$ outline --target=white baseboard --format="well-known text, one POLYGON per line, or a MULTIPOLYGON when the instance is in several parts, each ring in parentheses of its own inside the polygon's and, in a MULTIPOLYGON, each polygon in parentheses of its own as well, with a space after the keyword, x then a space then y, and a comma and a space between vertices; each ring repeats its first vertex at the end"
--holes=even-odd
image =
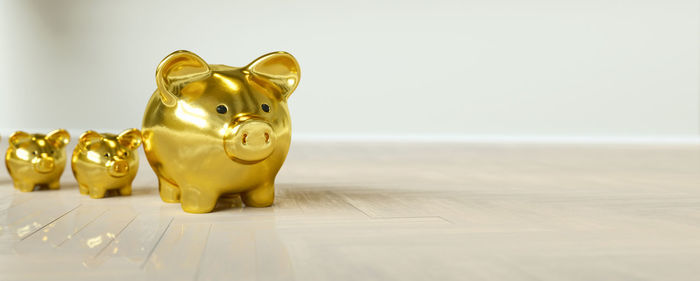
MULTIPOLYGON (((343 142, 408 143, 427 143, 431 142, 450 143, 530 143, 535 144, 539 143, 548 144, 667 144, 690 145, 700 145, 700 136, 508 136, 486 135, 438 135, 434 136, 416 135, 372 135, 368 134, 362 135, 332 135, 310 134, 299 133, 293 135, 293 141, 298 142, 322 142, 326 143, 343 142)), ((73 138, 77 138, 81 134, 88 129, 64 128, 70 132, 73 138)), ((9 129, 0 129, 0 134, 3 138, 3 141, 16 130, 9 129)), ((55 129, 28 129, 24 131, 32 133, 38 132, 47 133, 55 129)), ((117 133, 121 130, 105 129, 92 129, 99 132, 112 132, 117 133)))
POLYGON ((411 142, 417 142, 424 143, 428 142, 455 143, 535 143, 555 144, 559 143, 564 144, 669 144, 692 145, 700 145, 700 137, 689 136, 675 137, 656 136, 652 137, 646 136, 639 137, 617 136, 502 136, 476 135, 454 136, 447 135, 431 136, 415 136, 397 135, 393 136, 383 135, 333 135, 329 136, 305 134, 296 134, 293 138, 294 141, 307 142, 411 142))
MULTIPOLYGON (((76 139, 84 132, 88 130, 93 130, 99 132, 107 132, 118 133, 129 128, 125 128, 121 130, 93 128, 89 129, 64 128, 63 128, 68 131, 71 135, 71 137, 76 139)), ((20 129, 23 131, 30 133, 41 133, 45 134, 60 128, 30 128, 28 129, 20 129)), ((13 133, 19 129, 14 129, 0 128, 0 135, 3 140, 8 137, 13 133)))

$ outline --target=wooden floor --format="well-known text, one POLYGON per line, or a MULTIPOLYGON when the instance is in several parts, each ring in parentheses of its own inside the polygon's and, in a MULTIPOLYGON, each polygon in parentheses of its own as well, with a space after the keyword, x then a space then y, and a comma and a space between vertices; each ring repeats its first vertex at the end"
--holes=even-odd
POLYGON ((277 182, 277 199, 274 207, 258 209, 242 207, 238 199, 223 200, 212 214, 196 215, 183 213, 178 204, 165 204, 158 198, 155 176, 143 159, 133 196, 92 199, 81 195, 69 170, 64 176, 61 191, 16 192, 3 168, 0 178, 0 280, 389 280, 698 280, 700 276, 700 146, 481 144, 331 144, 295 143, 277 182))

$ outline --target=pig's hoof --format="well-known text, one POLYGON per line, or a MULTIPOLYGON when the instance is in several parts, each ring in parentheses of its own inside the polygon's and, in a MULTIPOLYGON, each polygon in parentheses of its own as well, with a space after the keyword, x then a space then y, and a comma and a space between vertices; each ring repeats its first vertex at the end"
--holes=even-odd
POLYGON ((84 195, 88 195, 89 193, 89 188, 87 186, 83 185, 79 185, 79 187, 80 193, 84 195))
POLYGON ((183 188, 181 191, 181 205, 182 209, 186 212, 193 213, 206 213, 210 212, 215 208, 218 198, 218 194, 213 194, 210 192, 202 192, 198 189, 194 188, 183 188))
POLYGON ((51 190, 55 190, 60 189, 60 184, 57 180, 56 182, 53 182, 48 184, 48 188, 51 190))
POLYGON ((131 195, 132 191, 132 190, 131 186, 126 186, 119 189, 119 194, 123 196, 126 196, 131 195))
POLYGON ((34 184, 16 183, 15 186, 18 189, 22 192, 32 192, 34 189, 34 184))
POLYGON ((180 202, 180 191, 179 187, 162 178, 159 178, 159 193, 162 201, 169 203, 175 203, 180 202))
POLYGON ((94 199, 97 199, 102 198, 105 196, 106 190, 102 188, 90 188, 89 191, 89 196, 94 199))
POLYGON ((274 186, 271 184, 267 184, 252 190, 246 192, 241 194, 241 198, 245 205, 251 207, 268 207, 272 205, 274 200, 274 186))

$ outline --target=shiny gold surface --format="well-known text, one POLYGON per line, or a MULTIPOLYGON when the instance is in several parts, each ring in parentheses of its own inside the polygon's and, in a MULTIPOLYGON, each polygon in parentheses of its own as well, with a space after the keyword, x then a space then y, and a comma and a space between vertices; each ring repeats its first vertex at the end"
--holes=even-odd
POLYGON ((7 169, 13 180, 15 188, 26 193, 34 190, 35 186, 46 187, 50 189, 59 189, 60 185, 59 181, 66 164, 65 146, 69 143, 70 139, 69 133, 63 129, 59 129, 52 132, 47 135, 39 134, 30 134, 20 131, 13 133, 10 137, 5 159, 7 169))
POLYGON ((131 184, 137 173, 139 161, 137 148, 141 145, 141 132, 137 129, 129 129, 118 135, 105 133, 101 134, 94 131, 88 131, 82 134, 72 156, 72 171, 79 184, 80 194, 88 194, 93 198, 102 198, 108 190, 118 190, 120 195, 130 195, 132 190, 131 184))
POLYGON ((274 200, 274 180, 286 157, 291 142, 291 124, 287 103, 289 97, 298 85, 300 76, 299 65, 293 56, 284 52, 271 53, 260 57, 245 67, 235 67, 208 64, 198 56, 188 51, 176 51, 165 58, 158 67, 156 73, 157 88, 147 105, 142 128, 144 147, 148 161, 158 177, 161 200, 168 202, 180 202, 183 210, 194 213, 210 212, 215 206, 218 198, 225 194, 240 194, 242 200, 247 206, 262 207, 270 206, 274 200))

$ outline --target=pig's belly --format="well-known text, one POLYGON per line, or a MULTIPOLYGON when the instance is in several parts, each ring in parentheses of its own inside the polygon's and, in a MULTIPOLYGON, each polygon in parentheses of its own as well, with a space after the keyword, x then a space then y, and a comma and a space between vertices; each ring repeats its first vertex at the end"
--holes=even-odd
POLYGON ((60 178, 63 171, 65 167, 65 164, 61 165, 60 162, 55 166, 55 170, 49 173, 42 174, 35 171, 34 170, 31 164, 24 163, 23 161, 19 161, 12 159, 7 163, 8 171, 10 172, 12 177, 16 180, 23 181, 23 179, 28 182, 32 182, 36 184, 47 184, 52 182, 60 178))
POLYGON ((200 190, 205 189, 215 191, 219 194, 244 192, 258 186, 267 181, 273 180, 279 167, 269 167, 266 160, 256 164, 242 164, 234 161, 226 156, 222 143, 211 140, 205 136, 193 140, 191 135, 187 139, 191 142, 183 142, 183 138, 179 138, 177 132, 168 132, 163 129, 153 129, 149 141, 150 150, 147 154, 148 161, 159 176, 180 187, 189 186, 200 190))
POLYGON ((135 177, 138 167, 132 168, 128 175, 118 178, 111 177, 104 167, 96 166, 92 164, 81 162, 76 162, 73 168, 73 172, 76 179, 80 184, 90 187, 99 187, 109 189, 121 188, 131 183, 135 177))

